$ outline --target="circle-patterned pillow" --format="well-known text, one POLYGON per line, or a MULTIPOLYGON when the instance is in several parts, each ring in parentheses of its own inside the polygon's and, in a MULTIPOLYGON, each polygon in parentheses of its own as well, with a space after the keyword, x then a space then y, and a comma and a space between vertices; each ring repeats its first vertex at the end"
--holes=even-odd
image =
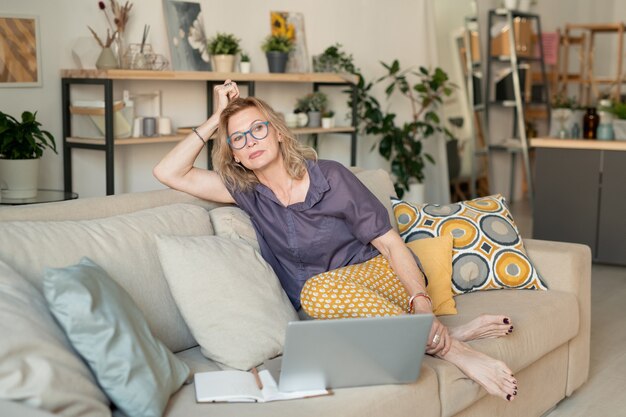
POLYGON ((407 242, 424 238, 452 234, 454 238, 452 265, 453 267, 452 288, 455 295, 481 290, 509 288, 524 289, 548 289, 527 255, 523 243, 504 198, 500 194, 447 205, 425 204, 416 206, 392 197, 392 204, 401 237, 407 242))

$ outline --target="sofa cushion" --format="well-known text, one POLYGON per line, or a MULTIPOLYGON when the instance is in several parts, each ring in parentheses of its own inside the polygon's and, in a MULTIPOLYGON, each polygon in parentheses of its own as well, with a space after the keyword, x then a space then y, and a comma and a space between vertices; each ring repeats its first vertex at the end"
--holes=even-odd
POLYGON ((260 249, 255 230, 249 215, 239 208, 234 206, 227 206, 214 209, 209 212, 215 235, 233 240, 242 241, 253 247, 256 251, 260 252, 260 249))
POLYGON ((446 235, 434 238, 422 239, 416 241, 408 242, 407 245, 416 256, 420 259, 426 275, 428 279, 426 289, 432 301, 433 313, 436 315, 448 315, 457 313, 451 287, 452 265, 452 253, 453 239, 451 235, 446 235))
MULTIPOLYGON (((458 315, 441 317, 442 324, 453 326, 465 323, 482 314, 505 314, 511 317, 514 330, 510 335, 495 339, 486 339, 469 342, 472 347, 481 352, 506 363, 513 372, 517 373, 542 357, 565 343, 578 334, 579 324, 579 312, 577 298, 569 293, 553 290, 541 291, 498 290, 466 294, 456 297, 458 315)), ((426 356, 425 362, 434 369, 439 380, 443 416, 451 416, 462 410, 486 394, 485 390, 481 389, 479 385, 468 378, 455 366, 442 360, 426 356)), ((520 386, 520 392, 525 388, 520 386)))
POLYGON ((173 237, 162 236, 157 239, 159 258, 175 300, 206 357, 235 368, 247 370, 282 352, 286 325, 290 321, 299 319, 272 269, 251 246, 243 242, 215 236, 173 237))
POLYGON ((73 346, 88 364, 103 389, 109 397, 127 417, 160 417, 171 395, 191 376, 188 366, 167 349, 159 340, 153 337, 143 315, 129 295, 98 266, 88 258, 83 258, 78 264, 62 268, 46 269, 43 283, 44 293, 51 312, 63 328, 73 346))
POLYGON ((538 272, 527 256, 522 239, 509 211, 505 200, 500 194, 447 205, 425 204, 416 206, 398 199, 392 199, 395 215, 399 225, 400 233, 405 242, 451 233, 454 235, 453 273, 453 291, 458 294, 481 290, 508 288, 531 289, 547 289, 538 272))
MULTIPOLYGON (((0 262, 0 399, 12 401, 68 417, 81 416, 110 416, 108 400, 99 388, 90 371, 74 350, 48 310, 46 302, 41 293, 4 262, 0 262)), ((4 409, 0 404, 0 415, 18 415, 4 409)))
POLYGON ((366 170, 354 172, 356 176, 381 202, 385 207, 389 215, 390 222, 394 230, 398 231, 398 226, 395 218, 393 209, 390 198, 396 196, 395 189, 388 172, 381 169, 376 170, 366 170))
MULTIPOLYGON (((233 404, 215 403, 195 403, 195 386, 191 384, 185 386, 172 397, 163 417, 202 417, 210 415, 229 417, 253 416, 258 417, 292 416, 305 417, 335 416, 350 417, 404 417, 412 415, 423 417, 438 417, 440 413, 437 379, 432 369, 423 365, 417 382, 409 384, 386 385, 351 388, 344 388, 333 390, 333 395, 313 398, 252 404, 244 403, 233 404)), ((203 357, 197 347, 177 354, 177 356, 186 362, 194 373, 225 369, 224 367, 203 357)))
POLYGON ((173 351, 182 350, 196 345, 174 302, 168 288, 157 256, 155 234, 188 235, 205 235, 213 233, 207 209, 187 204, 175 204, 102 219, 75 221, 30 221, 0 222, 0 258, 11 265, 40 290, 44 267, 62 267, 75 264, 84 256, 91 258, 128 292, 144 314, 154 335, 173 351))

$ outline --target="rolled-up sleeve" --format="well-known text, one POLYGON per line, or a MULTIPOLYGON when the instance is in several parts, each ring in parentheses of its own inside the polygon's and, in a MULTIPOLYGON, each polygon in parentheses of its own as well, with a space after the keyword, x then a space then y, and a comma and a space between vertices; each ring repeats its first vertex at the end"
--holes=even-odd
POLYGON ((327 173, 327 177, 330 187, 330 192, 334 195, 327 200, 336 204, 337 210, 342 213, 353 234, 361 243, 366 244, 388 232, 392 228, 386 208, 366 186, 349 170, 339 163, 334 163, 327 173))

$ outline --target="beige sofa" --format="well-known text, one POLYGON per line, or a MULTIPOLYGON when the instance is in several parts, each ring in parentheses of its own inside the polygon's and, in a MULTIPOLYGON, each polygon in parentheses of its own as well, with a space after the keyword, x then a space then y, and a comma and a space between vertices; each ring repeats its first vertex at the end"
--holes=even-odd
MULTIPOLYGON (((473 347, 508 364, 515 374, 519 383, 519 394, 516 400, 509 403, 486 394, 484 390, 449 363, 426 356, 419 380, 412 384, 376 386, 335 390, 333 396, 262 404, 195 404, 193 383, 185 386, 171 398, 165 413, 166 417, 223 416, 400 416, 540 416, 582 385, 588 377, 590 330, 590 288, 591 260, 589 248, 581 245, 531 240, 526 240, 528 254, 549 285, 550 291, 526 291, 504 290, 473 293, 456 297, 459 315, 441 318, 445 324, 452 325, 465 322, 483 313, 502 313, 511 316, 516 329, 509 337, 471 342, 473 347)), ((0 259, 19 269, 20 263, 37 263, 42 244, 36 236, 27 236, 52 222, 67 221, 85 223, 114 216, 126 217, 129 222, 133 222, 131 214, 153 207, 167 206, 181 223, 180 230, 195 228, 185 217, 184 206, 188 204, 199 205, 209 210, 218 206, 172 190, 163 190, 32 206, 0 208, 0 259), (10 226, 12 231, 22 226, 27 230, 18 245, 6 242, 3 236, 10 226)), ((122 282, 145 314, 154 334, 190 366, 193 372, 221 369, 218 365, 202 356, 198 347, 186 328, 161 276, 154 276, 151 282, 122 282), (158 314, 151 306, 157 298, 160 303, 158 314), (143 287, 151 291, 137 291, 143 287)), ((380 171, 363 171, 358 176, 391 209, 387 197, 393 189, 387 173, 380 171)), ((19 404, 0 400, 0 416, 44 416, 50 414, 19 404)), ((130 260, 138 258, 154 259, 155 244, 151 243, 125 254, 130 260)), ((124 265, 124 259, 98 259, 106 270, 124 265)), ((78 261, 84 253, 64 253, 61 262, 78 261)), ((212 233, 204 224, 198 224, 193 234, 212 233)), ((72 236, 44 236, 60 242, 72 236)), ((142 275, 130 269, 127 275, 133 277, 142 275)), ((169 229, 178 229, 178 224, 168 224, 169 229)))

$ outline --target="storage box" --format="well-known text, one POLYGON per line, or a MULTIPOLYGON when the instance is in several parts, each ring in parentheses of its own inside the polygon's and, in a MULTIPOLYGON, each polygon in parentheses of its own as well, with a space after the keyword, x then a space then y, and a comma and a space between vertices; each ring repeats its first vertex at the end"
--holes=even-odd
MULTIPOLYGON (((104 106, 104 101, 94 101, 76 100, 70 108, 70 113, 75 116, 72 121, 72 136, 87 138, 104 138, 105 133, 104 106)), ((125 138, 130 137, 131 133, 133 117, 134 117, 132 107, 126 107, 123 101, 116 101, 113 106, 114 114, 114 137, 119 138, 125 138)))
MULTIPOLYGON (((517 17, 513 20, 515 42, 516 52, 518 56, 525 57, 530 57, 534 54, 532 25, 531 20, 517 17)), ((492 35, 491 50, 492 56, 510 56, 511 50, 510 51, 509 34, 510 29, 509 25, 505 25, 492 28, 492 35)))

